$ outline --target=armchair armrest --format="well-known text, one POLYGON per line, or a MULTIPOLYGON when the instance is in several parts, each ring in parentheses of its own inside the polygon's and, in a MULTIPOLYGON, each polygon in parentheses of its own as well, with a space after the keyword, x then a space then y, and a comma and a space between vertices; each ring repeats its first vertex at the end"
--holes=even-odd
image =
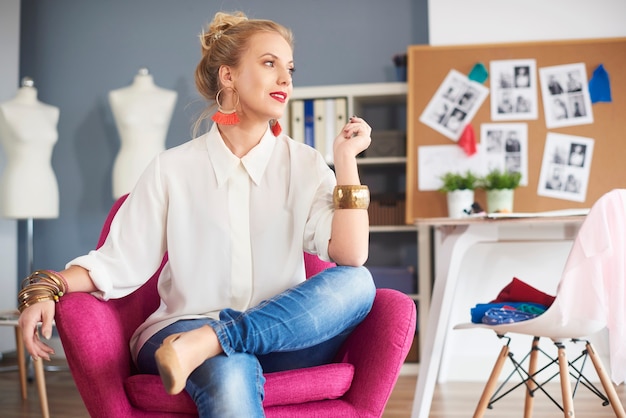
POLYGON ((378 289, 372 309, 366 318, 352 333, 343 345, 336 357, 336 361, 352 363, 355 367, 355 373, 351 387, 343 398, 349 402, 359 411, 360 416, 375 417, 381 416, 395 384, 414 338, 416 325, 416 309, 415 302, 406 295, 398 291, 390 289, 378 289))
MULTIPOLYGON (((108 411, 109 416, 131 416, 131 407, 124 389, 124 379, 129 376, 132 369, 129 347, 125 335, 123 322, 116 310, 114 301, 104 302, 87 293, 70 293, 62 298, 56 309, 55 321, 71 371, 85 404, 91 409, 95 405, 108 411)), ((99 416, 101 411, 88 410, 91 416, 99 416)))

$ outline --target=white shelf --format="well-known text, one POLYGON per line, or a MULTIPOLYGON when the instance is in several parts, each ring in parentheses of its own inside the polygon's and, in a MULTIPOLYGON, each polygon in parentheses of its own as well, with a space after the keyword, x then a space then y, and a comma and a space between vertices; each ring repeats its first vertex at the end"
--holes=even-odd
MULTIPOLYGON (((389 115, 399 113, 406 103, 408 87, 406 83, 400 82, 355 84, 301 87, 294 88, 290 100, 292 101, 280 123, 289 130, 291 120, 289 112, 294 101, 325 99, 345 98, 347 110, 346 117, 353 115, 359 115, 376 120, 376 115, 387 122, 378 124, 370 122, 376 129, 406 131, 406 126, 398 126, 401 122, 389 115)), ((387 157, 366 157, 357 159, 361 176, 369 176, 374 180, 370 186, 378 192, 386 191, 401 195, 397 184, 406 172, 407 156, 391 156, 387 157), (389 191, 385 188, 389 183, 389 191)), ((370 225, 371 239, 382 245, 387 240, 397 241, 399 248, 403 250, 409 245, 414 245, 418 237, 418 230, 416 225, 370 225), (384 233, 406 233, 406 235, 385 236, 384 233)), ((417 374, 418 363, 405 363, 401 372, 413 375, 417 374)), ((419 303, 418 309, 422 306, 421 299, 429 296, 421 296, 417 293, 407 295, 419 303)), ((390 256, 384 251, 380 254, 376 254, 384 263, 390 256)), ((399 222, 393 217, 379 222, 399 222)), ((298 106, 298 113, 303 111, 298 106)), ((302 139, 302 134, 297 136, 302 139)))
POLYGON ((407 83, 399 82, 393 82, 389 83, 353 84, 324 86, 294 87, 291 99, 325 98, 342 97, 357 97, 361 99, 369 97, 388 97, 399 96, 403 98, 407 95, 407 83))
POLYGON ((370 225, 370 233, 389 232, 417 232, 417 229, 415 225, 370 225))
POLYGON ((406 164, 406 156, 399 156, 397 157, 373 157, 357 158, 357 165, 397 165, 406 164))
MULTIPOLYGON (((316 86, 294 87, 290 101, 297 100, 321 98, 336 98, 345 97, 347 102, 347 116, 360 113, 362 104, 369 103, 388 103, 392 102, 405 103, 407 92, 407 83, 403 82, 390 82, 388 83, 350 84, 338 85, 316 86)), ((290 106, 288 106, 286 112, 280 120, 281 125, 284 127, 289 127, 289 110, 290 106)))

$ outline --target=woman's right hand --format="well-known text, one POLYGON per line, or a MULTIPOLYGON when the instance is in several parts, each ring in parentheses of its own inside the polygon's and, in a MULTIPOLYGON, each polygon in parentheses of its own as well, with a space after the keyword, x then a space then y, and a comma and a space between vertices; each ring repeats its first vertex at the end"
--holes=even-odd
POLYGON ((50 355, 54 354, 54 350, 40 339, 40 335, 49 340, 52 335, 52 329, 55 312, 55 301, 43 301, 34 304, 26 308, 20 315, 18 322, 21 329, 23 341, 26 349, 35 360, 39 358, 50 360, 50 355))

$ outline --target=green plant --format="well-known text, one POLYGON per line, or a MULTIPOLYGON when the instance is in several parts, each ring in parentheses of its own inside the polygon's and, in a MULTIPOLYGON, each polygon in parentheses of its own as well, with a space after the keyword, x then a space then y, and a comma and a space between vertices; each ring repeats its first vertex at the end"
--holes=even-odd
POLYGON ((457 190, 474 190, 477 186, 479 178, 469 170, 465 174, 461 174, 456 172, 450 172, 446 173, 440 177, 443 183, 439 190, 441 192, 449 192, 457 190))
POLYGON ((517 172, 501 171, 495 168, 483 177, 479 179, 477 187, 487 190, 508 189, 514 189, 519 186, 521 179, 521 173, 517 172))

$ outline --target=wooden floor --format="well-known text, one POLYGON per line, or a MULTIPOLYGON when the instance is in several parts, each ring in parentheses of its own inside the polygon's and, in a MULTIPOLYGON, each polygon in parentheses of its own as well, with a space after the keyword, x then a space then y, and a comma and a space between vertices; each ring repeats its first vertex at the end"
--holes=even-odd
MULTIPOLYGON (((430 418, 466 418, 471 416, 482 389, 481 383, 454 383, 441 384, 436 387, 430 418)), ((46 372, 46 377, 50 414, 52 418, 86 418, 88 415, 69 372, 65 371, 46 372)), ((41 417, 35 383, 28 384, 28 401, 21 401, 18 376, 16 371, 0 372, 0 416, 4 418, 30 418, 41 417)), ((416 381, 416 376, 401 376, 386 407, 383 418, 405 418, 410 417, 416 381)), ((601 418, 614 416, 610 407, 603 407, 600 401, 583 388, 579 392, 575 400, 576 416, 580 418, 601 418)), ((496 418, 523 417, 523 394, 518 391, 496 404, 493 410, 489 410, 484 417, 496 418)), ((562 414, 544 395, 538 394, 535 403, 535 418, 562 417, 562 414)), ((623 384, 617 388, 622 402, 626 404, 626 390, 623 384)), ((14 359, 6 358, 0 362, 0 367, 10 364, 14 359)), ((559 388, 555 387, 554 396, 560 396, 559 388)))
MULTIPOLYGON (((484 383, 451 382, 437 385, 431 407, 430 418, 471 418, 484 386, 484 383)), ((412 402, 416 384, 416 377, 401 376, 385 409, 384 418, 403 418, 410 417, 412 402)), ((584 388, 579 388, 574 403, 577 418, 607 418, 616 416, 610 406, 602 406, 601 400, 584 388)), ((523 418, 524 393, 518 389, 495 404, 493 408, 485 413, 484 418, 523 418)), ((534 412, 533 418, 546 418, 563 417, 563 413, 542 393, 538 393, 535 397, 534 412)), ((624 384, 616 388, 623 405, 626 405, 626 389, 624 384)), ((560 386, 551 384, 549 393, 558 400, 560 400, 560 386)))

